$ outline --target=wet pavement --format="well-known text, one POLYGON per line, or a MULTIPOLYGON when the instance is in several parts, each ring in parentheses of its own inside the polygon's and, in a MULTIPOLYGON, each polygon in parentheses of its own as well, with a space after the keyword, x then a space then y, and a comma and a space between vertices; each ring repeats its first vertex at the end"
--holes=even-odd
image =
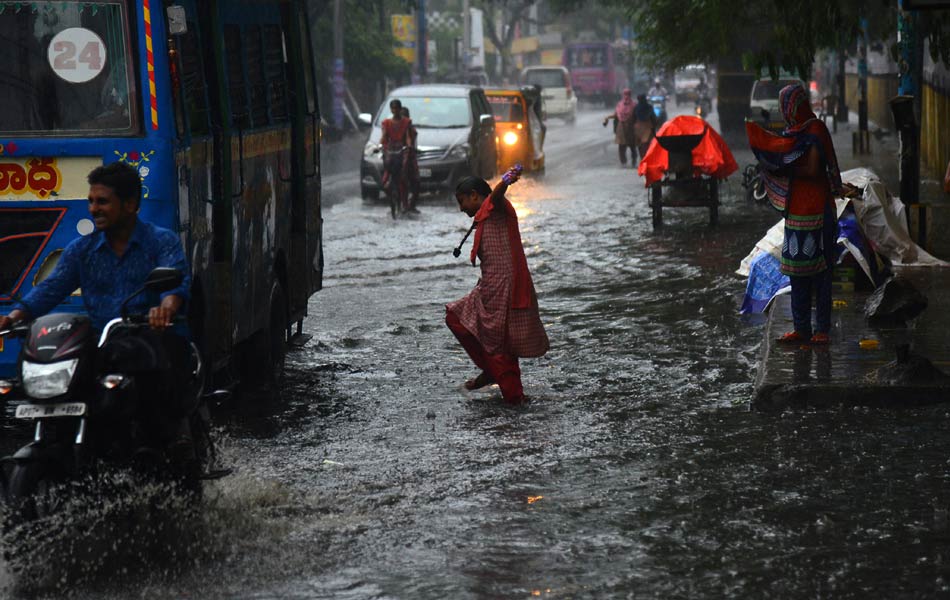
MULTIPOLYGON (((894 598, 950 595, 947 465, 950 454, 950 408, 892 411, 861 408, 764 414, 749 409, 764 320, 737 315, 744 284, 732 271, 777 216, 745 201, 736 175, 724 187, 719 227, 709 228, 706 209, 664 210, 665 229, 653 233, 644 188, 631 169, 622 170, 599 111, 582 113, 575 126, 550 124, 546 177, 523 180, 511 189, 552 350, 542 359, 522 361, 528 406, 505 407, 496 388, 468 394, 459 387, 475 370, 443 324, 444 304, 470 291, 478 271, 451 253, 469 224, 450 198, 426 198, 419 217, 392 221, 387 206, 362 203, 356 173, 327 176, 325 289, 313 297, 305 328, 315 339, 290 356, 282 398, 218 411, 224 453, 237 472, 210 487, 201 514, 180 519, 172 509, 136 519, 146 533, 103 545, 99 529, 122 530, 130 515, 66 525, 88 544, 63 552, 55 545, 34 559, 58 575, 27 595, 79 598, 762 598, 894 598)), ((5 448, 27 436, 6 424, 5 448)), ((752 159, 748 152, 735 152, 741 167, 752 159)), ((0 576, 9 593, 13 575, 0 576)))
POLYGON ((758 410, 781 410, 787 408, 829 408, 840 404, 861 405, 899 409, 925 404, 950 402, 950 350, 946 342, 950 278, 950 269, 933 267, 905 267, 898 270, 899 275, 923 295, 928 303, 922 314, 906 323, 899 321, 870 322, 865 316, 865 307, 871 292, 858 290, 835 290, 831 324, 831 345, 814 347, 809 344, 782 344, 775 341, 787 332, 794 330, 789 293, 776 297, 768 314, 768 322, 756 376, 753 407, 758 410))

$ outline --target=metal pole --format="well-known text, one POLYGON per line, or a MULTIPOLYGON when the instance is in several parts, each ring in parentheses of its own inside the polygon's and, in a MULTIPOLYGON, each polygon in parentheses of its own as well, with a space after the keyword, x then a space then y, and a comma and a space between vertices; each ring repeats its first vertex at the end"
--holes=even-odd
POLYGON ((862 17, 860 20, 860 26, 862 33, 860 38, 858 62, 858 86, 859 96, 858 109, 859 131, 863 134, 868 131, 868 66, 867 61, 868 49, 868 23, 866 18, 862 17))
POLYGON ((467 75, 470 68, 471 60, 471 17, 470 0, 463 0, 463 29, 462 52, 462 65, 463 75, 467 75))
POLYGON ((418 0, 417 17, 417 67, 419 75, 419 81, 424 82, 427 74, 427 50, 428 46, 426 26, 426 5, 425 0, 418 0))
POLYGON ((343 107, 345 91, 344 66, 343 50, 344 46, 344 33, 342 13, 342 6, 343 0, 334 0, 333 9, 334 41, 333 86, 332 118, 334 127, 340 132, 343 127, 343 107))
MULTIPOLYGON (((900 72, 899 95, 913 97, 913 117, 900 128, 900 189, 901 199, 904 204, 909 230, 911 204, 919 203, 920 159, 920 138, 919 134, 920 120, 920 82, 922 78, 922 51, 917 12, 904 10, 904 0, 899 0, 898 27, 898 43, 900 54, 900 72)), ((926 217, 923 206, 918 207, 918 244, 926 246, 926 217)))

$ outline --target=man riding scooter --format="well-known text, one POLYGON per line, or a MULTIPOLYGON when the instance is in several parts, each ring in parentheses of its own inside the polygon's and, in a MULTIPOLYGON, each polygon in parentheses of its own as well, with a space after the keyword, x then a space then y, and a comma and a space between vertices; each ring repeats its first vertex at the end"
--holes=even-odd
POLYGON ((656 78, 653 85, 648 92, 649 100, 653 108, 657 121, 657 127, 661 126, 666 120, 668 115, 666 106, 668 93, 660 78, 656 78))
MULTIPOLYGON (((10 329, 15 323, 40 317, 51 311, 76 289, 81 289, 84 306, 95 331, 101 331, 110 320, 120 316, 123 301, 141 287, 149 273, 158 266, 179 270, 183 277, 181 285, 151 301, 143 293, 126 304, 130 313, 147 314, 151 330, 150 341, 157 353, 164 354, 171 367, 167 381, 172 387, 185 377, 189 352, 188 332, 184 324, 172 324, 189 298, 191 276, 180 239, 176 233, 138 219, 142 187, 138 171, 128 164, 117 162, 95 168, 89 175, 88 209, 97 229, 93 233, 75 240, 66 247, 52 274, 18 302, 8 316, 0 316, 0 331, 10 329)), ((195 453, 187 419, 173 419, 168 450, 171 457, 183 464, 194 462, 195 453)), ((160 406, 167 398, 153 398, 160 406)))

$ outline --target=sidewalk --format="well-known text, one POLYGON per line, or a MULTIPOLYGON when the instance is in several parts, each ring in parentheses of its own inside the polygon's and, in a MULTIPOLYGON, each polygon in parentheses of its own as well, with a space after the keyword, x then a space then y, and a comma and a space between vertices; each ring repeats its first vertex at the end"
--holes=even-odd
MULTIPOLYGON (((835 307, 832 317, 831 345, 825 346, 795 345, 788 347, 774 341, 793 327, 789 294, 777 296, 769 312, 754 387, 753 407, 760 410, 779 410, 787 408, 825 407, 840 405, 865 405, 883 407, 904 407, 950 401, 950 378, 895 363, 899 347, 908 345, 913 353, 929 360, 936 369, 950 375, 950 346, 946 345, 945 335, 950 322, 950 269, 938 267, 900 269, 928 299, 929 307, 905 328, 876 327, 868 324, 863 313, 867 292, 834 292, 835 307), (887 366, 890 375, 902 369, 908 377, 896 380, 879 371, 887 366)), ((899 196, 899 140, 896 134, 883 132, 871 123, 871 154, 853 155, 852 133, 857 131, 856 115, 852 113, 852 122, 838 125, 838 131, 832 135, 841 171, 861 167, 870 168, 880 177, 892 195, 899 196)), ((926 178, 921 183, 920 204, 925 205, 929 223, 926 249, 939 258, 950 259, 950 237, 938 234, 950 228, 950 197, 943 193, 936 179, 926 178)), ((911 233, 916 239, 918 203, 911 203, 911 233)))
POLYGON ((906 368, 911 377, 901 381, 891 380, 877 371, 896 360, 899 345, 909 344, 913 352, 928 359, 940 371, 950 374, 950 347, 946 344, 945 333, 950 325, 950 295, 942 292, 950 288, 950 268, 906 268, 901 271, 929 300, 928 308, 905 328, 870 326, 864 317, 863 310, 868 293, 835 293, 836 306, 832 315, 831 344, 826 346, 780 345, 774 341, 784 333, 793 329, 789 295, 785 294, 776 298, 770 311, 754 387, 753 407, 759 410, 781 410, 787 408, 824 408, 840 405, 857 405, 900 408, 950 401, 950 378, 931 378, 921 369, 906 368))

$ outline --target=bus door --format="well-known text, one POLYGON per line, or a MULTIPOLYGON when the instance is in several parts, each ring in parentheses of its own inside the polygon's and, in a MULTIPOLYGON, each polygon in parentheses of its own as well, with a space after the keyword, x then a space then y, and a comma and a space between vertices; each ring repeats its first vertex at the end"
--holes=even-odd
POLYGON ((295 3, 284 10, 285 29, 288 33, 288 51, 291 56, 300 58, 289 62, 289 80, 293 91, 292 99, 293 194, 291 212, 291 249, 288 263, 289 281, 299 283, 288 290, 291 321, 299 322, 305 314, 310 295, 321 288, 323 267, 320 153, 320 116, 315 84, 315 77, 308 17, 303 4, 295 3))
POLYGON ((180 0, 176 3, 184 13, 184 31, 173 31, 169 37, 170 76, 174 107, 176 136, 175 159, 180 229, 193 272, 189 318, 193 336, 209 357, 227 357, 230 350, 230 308, 231 204, 227 184, 229 163, 223 150, 227 145, 223 123, 221 84, 214 49, 221 42, 215 34, 213 5, 193 0, 180 0))
POLYGON ((260 331, 269 334, 275 311, 282 312, 283 329, 286 325, 290 253, 293 168, 291 105, 288 83, 289 37, 283 25, 282 2, 275 0, 243 0, 218 3, 222 37, 224 91, 229 109, 223 126, 230 134, 230 143, 225 143, 231 165, 229 177, 232 208, 231 305, 241 309, 232 311, 232 339, 241 343, 260 331))

